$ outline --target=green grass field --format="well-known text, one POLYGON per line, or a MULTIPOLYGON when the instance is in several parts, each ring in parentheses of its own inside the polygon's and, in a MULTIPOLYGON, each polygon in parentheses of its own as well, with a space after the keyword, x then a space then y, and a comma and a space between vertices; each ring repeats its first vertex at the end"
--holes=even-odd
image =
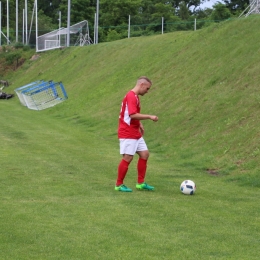
MULTIPOLYGON (((40 111, 30 110, 20 104, 18 97, 8 100, 0 100, 1 119, 0 128, 1 147, 0 152, 0 259, 112 259, 259 259, 260 234, 260 186, 259 167, 260 157, 259 142, 260 112, 259 75, 260 63, 258 38, 260 17, 254 16, 248 18, 228 21, 194 32, 179 32, 148 37, 134 38, 84 47, 74 47, 39 54, 41 59, 26 62, 20 69, 7 75, 11 85, 4 90, 9 93, 21 86, 38 79, 62 81, 70 99, 54 107, 40 111), (145 75, 153 79, 153 86, 147 95, 141 98, 143 113, 159 115, 159 122, 143 121, 146 131, 145 136, 151 155, 149 161, 146 181, 157 189, 153 192, 140 192, 135 190, 127 194, 113 191, 120 159, 117 135, 117 123, 122 98, 127 91, 132 88, 140 75, 145 75), (182 195, 178 187, 184 179, 196 181, 197 189, 195 196, 182 195)), ((131 165, 125 181, 128 187, 134 188, 137 176, 135 158, 131 165)))

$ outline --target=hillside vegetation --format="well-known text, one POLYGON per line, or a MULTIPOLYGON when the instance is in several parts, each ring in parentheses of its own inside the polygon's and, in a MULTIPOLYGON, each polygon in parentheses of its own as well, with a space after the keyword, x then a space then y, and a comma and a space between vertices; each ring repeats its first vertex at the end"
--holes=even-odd
MULTIPOLYGON (((18 97, 7 100, 0 100, 1 117, 0 132, 1 144, 0 155, 0 259, 123 259, 224 259, 258 259, 260 226, 259 217, 259 160, 260 95, 258 87, 260 63, 259 28, 260 16, 251 16, 247 18, 223 22, 195 32, 179 32, 147 37, 134 38, 84 47, 73 47, 41 53, 37 60, 28 60, 17 70, 5 75, 11 86, 4 89, 7 93, 30 82, 40 79, 62 81, 67 91, 69 99, 54 107, 40 111, 30 110, 20 104, 18 97), (135 190, 127 194, 113 191, 120 158, 118 148, 117 131, 118 117, 122 98, 135 84, 139 75, 145 75, 152 79, 153 85, 148 94, 141 98, 142 112, 158 115, 159 122, 144 121, 145 139, 151 152, 146 181, 155 187, 155 192, 139 192, 135 190), (183 195, 178 188, 185 178, 196 182, 197 190, 194 196, 183 195)), ((127 186, 134 188, 136 183, 136 159, 130 166, 125 182, 127 186)))
POLYGON ((259 120, 260 96, 258 87, 260 63, 259 53, 260 48, 257 42, 259 16, 217 24, 201 31, 174 33, 149 37, 127 39, 110 43, 106 43, 80 48, 72 48, 43 53, 38 61, 27 62, 20 71, 11 75, 12 89, 39 79, 63 81, 70 99, 62 105, 45 112, 75 122, 80 122, 84 127, 95 126, 99 136, 116 141, 117 116, 122 97, 135 83, 136 78, 140 75, 146 75, 153 80, 153 86, 149 94, 142 100, 143 112, 157 114, 161 120, 157 124, 145 123, 150 131, 146 131, 151 151, 155 153, 164 161, 171 161, 181 167, 189 167, 191 171, 195 169, 205 172, 213 169, 219 174, 229 175, 236 179, 246 180, 253 186, 260 185, 257 172, 259 168, 259 120))

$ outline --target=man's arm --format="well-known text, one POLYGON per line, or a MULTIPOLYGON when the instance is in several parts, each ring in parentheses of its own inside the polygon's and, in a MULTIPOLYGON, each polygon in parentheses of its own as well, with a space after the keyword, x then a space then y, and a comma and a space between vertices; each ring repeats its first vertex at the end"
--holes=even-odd
POLYGON ((158 121, 158 117, 154 115, 150 115, 137 113, 135 114, 130 115, 130 118, 133 119, 140 120, 144 120, 149 119, 155 121, 155 122, 158 121))

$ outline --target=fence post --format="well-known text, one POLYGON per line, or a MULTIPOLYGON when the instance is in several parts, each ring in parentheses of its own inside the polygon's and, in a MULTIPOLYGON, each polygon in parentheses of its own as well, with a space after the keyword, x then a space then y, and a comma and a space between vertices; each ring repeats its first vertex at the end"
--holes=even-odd
POLYGON ((1 38, 2 30, 1 32, 2 28, 1 27, 2 27, 1 22, 2 18, 1 11, 1 7, 2 5, 0 0, 0 45, 1 47, 1 38))
POLYGON ((162 35, 164 32, 164 17, 162 17, 162 35))
POLYGON ((38 3, 39 2, 35 1, 35 20, 36 34, 36 53, 39 49, 38 46, 38 3))
POLYGON ((95 12, 94 21, 94 44, 96 44, 96 14, 95 12))
POLYGON ((67 47, 70 47, 70 22, 71 6, 71 0, 68 0, 67 20, 67 47))
POLYGON ((96 13, 96 44, 98 44, 98 40, 99 36, 98 34, 99 22, 99 0, 97 0, 96 13))
MULTIPOLYGON (((24 25, 25 21, 24 23, 25 11, 23 8, 23 23, 22 36, 22 42, 24 45, 24 38, 25 34, 24 29, 25 26, 24 25)), ((36 47, 37 49, 37 44, 36 47)))
POLYGON ((18 0, 16 0, 16 42, 18 42, 18 0))
POLYGON ((27 0, 25 0, 25 43, 27 46, 28 42, 28 5, 27 0))
POLYGON ((130 38, 130 15, 129 15, 128 28, 128 38, 130 38))
POLYGON ((9 45, 9 1, 7 0, 7 45, 9 45))
POLYGON ((194 26, 194 31, 196 31, 196 19, 195 17, 194 26))

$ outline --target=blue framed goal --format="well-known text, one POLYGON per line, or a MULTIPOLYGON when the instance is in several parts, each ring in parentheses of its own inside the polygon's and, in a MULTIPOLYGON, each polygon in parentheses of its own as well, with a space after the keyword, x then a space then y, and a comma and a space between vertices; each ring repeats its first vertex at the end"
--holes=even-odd
POLYGON ((68 97, 62 82, 45 81, 41 80, 40 81, 36 81, 16 89, 15 91, 20 100, 20 101, 23 105, 28 107, 29 109, 38 110, 42 110, 56 105, 68 99, 68 97))

